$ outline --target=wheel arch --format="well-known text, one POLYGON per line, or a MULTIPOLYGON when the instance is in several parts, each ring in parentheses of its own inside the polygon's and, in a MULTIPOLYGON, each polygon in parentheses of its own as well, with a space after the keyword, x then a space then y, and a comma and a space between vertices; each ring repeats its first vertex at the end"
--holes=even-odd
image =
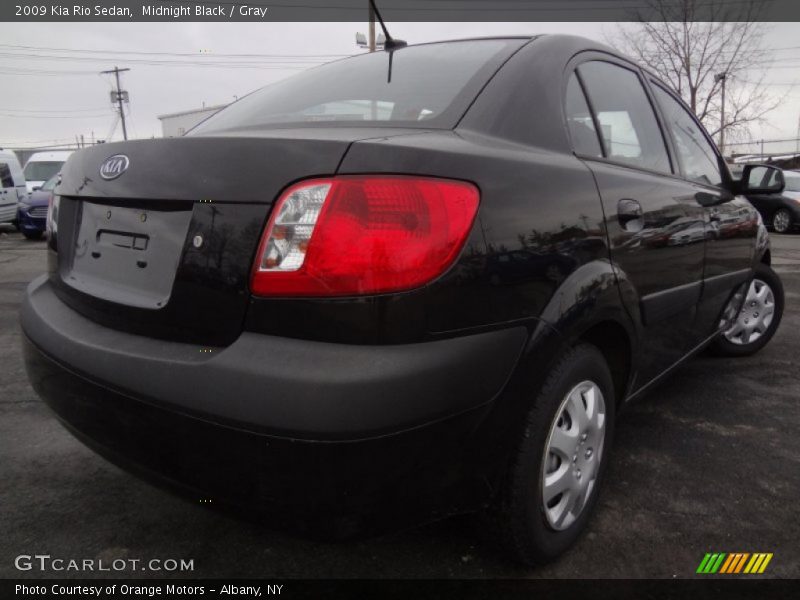
POLYGON ((611 373, 614 385, 615 399, 618 406, 627 396, 630 385, 630 378, 632 370, 632 343, 627 329, 617 321, 608 319, 597 323, 591 326, 580 335, 576 341, 589 343, 597 348, 604 357, 611 373))
POLYGON ((598 260, 584 265, 573 273, 562 285, 543 313, 544 320, 561 333, 567 346, 573 346, 582 342, 590 343, 599 349, 605 358, 613 377, 616 399, 619 404, 627 395, 630 385, 635 345, 638 335, 638 329, 623 300, 623 289, 619 271, 608 262, 598 260))

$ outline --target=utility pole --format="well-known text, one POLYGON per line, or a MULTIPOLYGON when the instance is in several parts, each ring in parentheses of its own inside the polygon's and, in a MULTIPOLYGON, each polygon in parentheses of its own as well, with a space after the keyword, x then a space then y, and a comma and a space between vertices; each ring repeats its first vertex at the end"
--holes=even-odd
POLYGON ((723 72, 715 75, 715 82, 721 82, 721 106, 720 129, 720 134, 719 149, 724 159, 724 150, 725 118, 725 100, 726 86, 727 72, 723 72))
POLYGON ((115 69, 100 72, 103 74, 109 74, 113 73, 115 75, 116 83, 116 94, 115 94, 122 126, 124 139, 127 140, 127 133, 126 124, 123 106, 123 95, 128 93, 120 89, 120 78, 119 74, 122 72, 129 71, 129 68, 118 69, 115 65, 115 69))
POLYGON ((375 22, 375 13, 373 5, 370 1, 369 4, 369 19, 368 44, 369 52, 374 52, 376 49, 375 22))

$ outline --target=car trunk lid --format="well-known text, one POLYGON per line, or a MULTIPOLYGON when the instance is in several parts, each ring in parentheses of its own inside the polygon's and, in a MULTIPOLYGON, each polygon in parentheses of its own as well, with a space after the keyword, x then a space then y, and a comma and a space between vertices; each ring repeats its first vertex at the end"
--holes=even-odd
POLYGON ((269 209, 284 187, 302 178, 334 174, 350 143, 360 139, 397 133, 372 129, 330 129, 261 132, 251 137, 184 137, 100 145, 78 152, 65 165, 57 192, 60 197, 57 232, 52 243, 57 245, 58 257, 51 278, 61 299, 83 315, 108 326, 148 336, 208 345, 226 345, 239 336, 249 301, 249 275, 269 209), (111 168, 112 179, 101 177, 101 167, 110 157, 124 154, 128 167, 118 173, 111 168))

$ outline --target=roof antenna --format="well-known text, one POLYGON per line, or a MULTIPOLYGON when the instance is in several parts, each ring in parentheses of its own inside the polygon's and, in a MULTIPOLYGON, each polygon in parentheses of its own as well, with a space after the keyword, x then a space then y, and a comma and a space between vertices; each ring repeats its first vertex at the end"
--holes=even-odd
POLYGON ((375 4, 375 0, 369 0, 371 7, 379 22, 384 34, 385 40, 383 50, 389 52, 389 62, 387 79, 387 83, 391 83, 391 77, 393 57, 393 52, 408 45, 407 42, 403 40, 393 38, 389 33, 382 17, 375 4))

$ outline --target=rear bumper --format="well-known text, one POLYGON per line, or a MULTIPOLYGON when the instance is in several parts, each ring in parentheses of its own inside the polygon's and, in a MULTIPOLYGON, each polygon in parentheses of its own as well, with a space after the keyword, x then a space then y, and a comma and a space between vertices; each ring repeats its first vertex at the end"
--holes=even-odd
POLYGON ((422 344, 366 347, 318 343, 245 333, 227 349, 210 349, 149 339, 105 328, 79 315, 57 299, 45 277, 30 284, 22 310, 26 364, 32 385, 71 431, 93 448, 120 465, 190 491, 195 496, 292 515, 322 532, 338 535, 389 519, 397 526, 403 514, 418 520, 469 508, 485 490, 471 479, 464 457, 472 454, 473 434, 512 372, 527 337, 522 328, 422 344))

